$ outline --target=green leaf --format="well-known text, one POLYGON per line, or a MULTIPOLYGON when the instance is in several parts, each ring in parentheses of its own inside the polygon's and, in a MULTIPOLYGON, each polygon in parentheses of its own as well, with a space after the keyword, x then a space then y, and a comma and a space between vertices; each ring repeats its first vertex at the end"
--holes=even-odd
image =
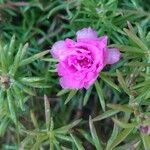
POLYGON ((52 118, 51 116, 50 121, 50 132, 53 132, 54 126, 53 116, 52 118))
POLYGON ((78 150, 85 150, 81 143, 81 141, 76 137, 72 134, 69 135, 72 137, 72 138, 78 150))
POLYGON ((55 140, 54 141, 53 139, 56 150, 62 150, 59 142, 55 140))
POLYGON ((127 66, 136 67, 150 67, 150 63, 139 62, 133 61, 135 62, 130 62, 126 64, 127 66))
POLYGON ((134 128, 129 128, 125 129, 123 131, 119 132, 119 133, 116 138, 113 142, 109 147, 113 149, 114 148, 118 145, 130 134, 133 129, 134 128))
POLYGON ((11 89, 9 89, 8 88, 7 93, 8 107, 9 109, 12 121, 14 121, 15 125, 17 123, 17 119, 15 109, 14 103, 15 105, 14 100, 14 99, 12 95, 11 89))
POLYGON ((21 82, 27 83, 26 82, 30 83, 43 81, 46 79, 43 77, 24 77, 19 79, 21 82))
POLYGON ((82 134, 85 139, 93 145, 94 145, 94 143, 91 136, 88 131, 85 131, 81 129, 78 129, 78 131, 82 134))
POLYGON ((23 82, 25 83, 21 82, 24 84, 30 87, 37 88, 50 88, 51 87, 50 83, 49 85, 43 82, 44 83, 40 82, 31 82, 33 83, 27 82, 29 83, 25 82, 27 83, 23 82))
POLYGON ((79 124, 80 121, 81 123, 81 119, 80 119, 78 120, 77 120, 73 122, 68 125, 64 126, 54 130, 54 132, 60 134, 67 133, 67 132, 78 124, 79 124))
POLYGON ((77 91, 78 90, 71 90, 66 100, 65 99, 65 104, 66 104, 76 95, 77 91))
POLYGON ((27 42, 23 47, 19 55, 20 55, 20 61, 23 59, 26 53, 29 46, 29 44, 27 42))
MULTIPOLYGON (((134 149, 135 150, 141 150, 141 141, 134 142, 133 139, 132 141, 125 144, 121 144, 121 145, 116 147, 114 150, 128 150, 130 147, 134 149)), ((111 148, 110 150, 112 150, 111 148)), ((143 149, 142 148, 142 150, 143 150, 143 149)))
POLYGON ((93 124, 93 122, 90 116, 89 121, 89 125, 91 134, 93 141, 94 144, 97 150, 103 150, 103 148, 99 140, 100 139, 97 134, 95 128, 93 124))
POLYGON ((139 47, 145 51, 148 51, 148 49, 146 45, 133 33, 129 30, 128 29, 124 29, 125 33, 126 32, 130 39, 134 41, 139 47))
POLYGON ((51 58, 45 58, 41 59, 41 60, 49 62, 57 62, 55 63, 59 62, 57 59, 51 58))
POLYGON ((113 122, 117 125, 122 128, 133 128, 137 126, 139 124, 136 122, 129 123, 123 122, 115 118, 112 118, 113 122))
POLYGON ((25 110, 24 105, 24 101, 23 103, 24 98, 24 94, 23 96, 22 91, 20 91, 20 89, 14 84, 12 87, 14 97, 16 98, 19 104, 20 108, 24 111, 25 110))
POLYGON ((128 105, 124 104, 125 105, 117 104, 107 104, 107 107, 111 108, 115 110, 126 112, 130 113, 133 112, 132 107, 131 109, 128 105))
POLYGON ((40 53, 34 55, 26 59, 22 60, 20 64, 19 65, 19 66, 23 66, 28 64, 42 57, 48 53, 49 53, 49 50, 45 51, 44 51, 40 53))
POLYGON ((0 90, 0 111, 2 108, 4 103, 5 97, 5 92, 2 90, 0 90))
POLYGON ((7 56, 5 50, 2 46, 3 46, 1 42, 0 43, 0 65, 3 72, 3 73, 7 73, 8 69, 8 67, 7 64, 8 66, 7 61, 7 56))
POLYGON ((20 58, 21 52, 23 48, 23 46, 21 43, 19 46, 19 49, 14 59, 14 62, 11 66, 10 70, 9 71, 9 75, 10 73, 13 77, 15 75, 17 70, 19 66, 20 60, 21 62, 20 58))
POLYGON ((103 114, 99 115, 91 120, 95 121, 99 121, 105 119, 114 115, 120 112, 120 110, 107 110, 109 111, 105 111, 103 114))
POLYGON ((56 134, 55 136, 60 139, 68 142, 73 142, 73 141, 70 137, 70 136, 60 134, 56 134))
POLYGON ((46 124, 47 130, 49 130, 51 121, 50 107, 50 105, 49 101, 46 95, 44 95, 44 102, 45 110, 45 114, 46 124))
POLYGON ((142 49, 135 47, 126 45, 114 44, 112 45, 111 46, 111 47, 115 47, 120 49, 120 51, 124 51, 130 53, 134 53, 145 54, 148 52, 142 51, 142 49))
POLYGON ((31 120, 33 124, 36 129, 39 129, 38 123, 34 113, 32 110, 30 112, 31 120))
POLYGON ((142 122, 143 125, 150 125, 150 120, 148 119, 144 120, 142 122))
POLYGON ((32 141, 32 137, 29 135, 27 135, 21 142, 22 147, 24 150, 26 146, 30 144, 29 143, 32 141))
POLYGON ((150 136, 148 135, 141 134, 141 137, 143 142, 144 148, 145 150, 149 150, 150 146, 150 136))
POLYGON ((106 150, 112 150, 112 148, 110 147, 113 143, 113 142, 116 138, 118 134, 119 130, 118 126, 117 126, 114 124, 113 130, 109 139, 107 143, 106 150))
POLYGON ((10 60, 13 56, 15 48, 15 35, 13 35, 10 42, 8 50, 8 57, 10 60))
POLYGON ((33 90, 30 89, 32 88, 28 88, 28 87, 24 85, 19 82, 15 81, 14 85, 15 83, 16 85, 16 86, 26 93, 32 96, 35 96, 35 94, 33 90))
POLYGON ((122 73, 118 70, 117 69, 117 74, 118 80, 123 90, 129 95, 130 95, 130 92, 128 87, 123 77, 122 73))
POLYGON ((57 96, 61 96, 69 92, 71 90, 63 89, 57 93, 57 96))
POLYGON ((104 101, 103 91, 98 81, 96 81, 95 84, 96 91, 97 91, 100 102, 100 103, 102 107, 103 111, 105 111, 105 99, 104 101))
POLYGON ((52 73, 56 73, 57 71, 57 69, 49 69, 48 72, 52 73))
POLYGON ((113 82, 110 78, 105 75, 101 73, 100 78, 104 81, 111 87, 115 89, 120 92, 121 92, 119 87, 114 83, 113 82))
POLYGON ((0 127, 0 137, 3 137, 8 126, 10 121, 9 120, 6 116, 5 118, 1 120, 0 127))
POLYGON ((86 92, 86 93, 83 100, 83 105, 85 106, 87 103, 91 94, 93 87, 92 85, 86 92))
POLYGON ((39 142, 37 139, 36 142, 33 144, 32 149, 32 150, 36 150, 40 148, 41 143, 40 139, 39 142))
POLYGON ((55 6, 52 10, 51 8, 51 11, 48 13, 47 18, 51 17, 51 15, 60 10, 66 9, 66 4, 62 5, 60 5, 56 7, 55 6))

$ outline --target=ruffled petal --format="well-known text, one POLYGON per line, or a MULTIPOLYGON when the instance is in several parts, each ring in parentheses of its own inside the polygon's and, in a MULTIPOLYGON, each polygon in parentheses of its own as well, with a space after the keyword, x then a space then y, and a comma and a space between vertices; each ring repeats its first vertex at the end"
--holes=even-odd
POLYGON ((59 63, 57 66, 57 71, 59 76, 62 76, 67 75, 68 69, 67 71, 66 67, 64 63, 59 63))
POLYGON ((77 41, 83 41, 92 40, 96 40, 98 38, 97 35, 96 31, 94 30, 90 27, 88 28, 84 28, 81 30, 80 30, 76 33, 77 37, 77 41))
POLYGON ((65 42, 63 41, 57 41, 59 42, 55 42, 51 49, 51 53, 54 58, 58 59, 62 56, 62 52, 63 54, 66 50, 65 42))
POLYGON ((67 76, 64 76, 60 78, 60 84, 63 89, 82 89, 83 87, 80 82, 80 80, 75 80, 71 77, 67 76))
POLYGON ((105 48, 107 45, 108 37, 107 36, 103 36, 99 38, 100 47, 102 48, 103 46, 105 48))
POLYGON ((73 46, 77 43, 71 39, 67 38, 65 41, 65 45, 68 47, 72 47, 70 48, 75 47, 73 46))
POLYGON ((96 80, 98 76, 98 74, 93 72, 89 72, 88 74, 87 72, 86 80, 87 80, 84 84, 84 88, 87 89, 93 84, 94 84, 94 83, 96 80))
POLYGON ((108 49, 105 61, 106 64, 113 64, 119 61, 121 56, 121 54, 119 50, 115 48, 111 48, 113 49, 108 49))
MULTIPOLYGON (((90 41, 89 43, 85 42, 79 42, 76 44, 76 48, 78 48, 82 47, 83 49, 87 49, 85 50, 89 53, 90 51, 91 54, 90 55, 93 57, 93 59, 94 63, 98 63, 103 64, 103 51, 105 47, 102 47, 101 49, 100 44, 102 42, 96 42, 97 43, 99 43, 99 47, 97 46, 96 46, 95 42, 95 41, 90 41)), ((84 50, 82 51, 85 53, 84 50)), ((87 56, 88 55, 89 55, 88 53, 87 56)))

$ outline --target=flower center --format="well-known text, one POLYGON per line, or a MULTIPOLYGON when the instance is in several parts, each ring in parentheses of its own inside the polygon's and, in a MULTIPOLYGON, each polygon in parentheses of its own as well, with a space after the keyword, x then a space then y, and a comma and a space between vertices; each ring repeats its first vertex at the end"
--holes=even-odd
POLYGON ((80 54, 79 56, 70 56, 68 59, 68 63, 69 67, 73 69, 75 71, 79 71, 84 70, 90 68, 93 62, 92 63, 92 59, 90 55, 84 55, 80 54))
POLYGON ((77 62, 81 67, 85 68, 89 68, 91 65, 91 61, 86 57, 80 60, 77 60, 77 62))

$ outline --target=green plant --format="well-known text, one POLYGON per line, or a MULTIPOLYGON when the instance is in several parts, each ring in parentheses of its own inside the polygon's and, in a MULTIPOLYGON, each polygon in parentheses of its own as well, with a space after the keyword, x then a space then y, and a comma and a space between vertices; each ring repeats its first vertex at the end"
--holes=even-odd
POLYGON ((1 33, 0 42, 0 149, 5 150, 29 149, 74 150, 122 150, 127 149, 146 150, 150 149, 150 133, 149 129, 150 125, 150 108, 150 95, 149 91, 150 83, 150 22, 150 3, 146 0, 80 0, 52 0, 48 1, 44 0, 12 1, 0 0, 0 29, 1 33), (95 29, 100 37, 106 34, 109 38, 109 47, 116 47, 121 51, 122 57, 120 61, 114 65, 108 66, 101 72, 96 82, 87 90, 72 90, 60 89, 56 67, 58 61, 52 58, 49 52, 54 42, 68 38, 74 38, 77 31, 82 28, 90 26, 95 29))

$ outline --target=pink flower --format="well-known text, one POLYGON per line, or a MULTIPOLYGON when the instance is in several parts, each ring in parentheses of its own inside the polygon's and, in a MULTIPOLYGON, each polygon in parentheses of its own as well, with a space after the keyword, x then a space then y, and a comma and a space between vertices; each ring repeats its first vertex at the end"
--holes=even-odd
POLYGON ((149 135, 150 133, 150 126, 148 125, 142 125, 144 124, 140 125, 139 130, 142 132, 140 133, 147 134, 149 135))
POLYGON ((60 77, 60 83, 63 89, 78 89, 85 88, 87 89, 94 83, 98 76, 100 72, 105 66, 107 64, 113 64, 117 62, 120 58, 120 54, 119 50, 114 48, 110 49, 107 48, 107 36, 97 37, 96 31, 95 31, 89 27, 90 28, 85 28, 81 30, 76 33, 77 37, 77 41, 74 41, 70 39, 66 39, 65 41, 59 41, 57 42, 52 46, 51 53, 53 57, 58 59, 59 60, 59 64, 57 66, 57 70, 60 77))

